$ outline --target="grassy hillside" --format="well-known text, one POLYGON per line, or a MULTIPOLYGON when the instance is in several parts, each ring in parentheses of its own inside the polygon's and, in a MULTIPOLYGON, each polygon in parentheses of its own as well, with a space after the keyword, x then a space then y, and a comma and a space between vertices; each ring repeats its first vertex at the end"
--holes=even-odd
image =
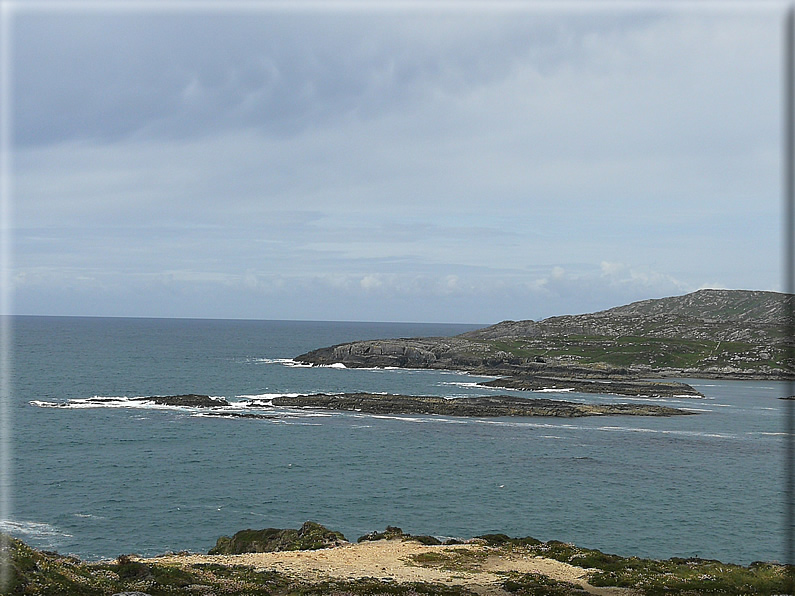
POLYGON ((560 364, 594 365, 598 363, 629 368, 639 371, 654 370, 673 373, 758 374, 769 376, 792 371, 787 359, 794 343, 787 333, 787 316, 793 306, 793 296, 771 292, 731 290, 702 290, 688 295, 640 302, 594 313, 554 317, 539 321, 505 321, 496 325, 464 334, 458 337, 480 343, 487 349, 500 350, 513 356, 533 361, 560 364))

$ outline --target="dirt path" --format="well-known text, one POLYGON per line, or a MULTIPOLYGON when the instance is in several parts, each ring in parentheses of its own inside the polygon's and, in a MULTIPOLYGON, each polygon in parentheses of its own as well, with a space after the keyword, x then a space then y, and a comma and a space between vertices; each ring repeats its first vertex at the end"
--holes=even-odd
POLYGON ((308 582, 328 580, 350 580, 367 577, 402 583, 415 582, 429 582, 464 586, 483 595, 497 595, 508 594, 499 587, 504 579, 502 573, 512 571, 523 573, 537 572, 556 580, 580 584, 588 593, 606 596, 631 596, 631 591, 619 588, 598 588, 586 583, 587 573, 584 569, 554 560, 528 555, 498 551, 476 544, 448 546, 426 546, 413 541, 396 539, 350 544, 325 550, 226 555, 172 555, 159 557, 149 562, 184 565, 207 563, 250 566, 256 569, 275 571, 308 582))

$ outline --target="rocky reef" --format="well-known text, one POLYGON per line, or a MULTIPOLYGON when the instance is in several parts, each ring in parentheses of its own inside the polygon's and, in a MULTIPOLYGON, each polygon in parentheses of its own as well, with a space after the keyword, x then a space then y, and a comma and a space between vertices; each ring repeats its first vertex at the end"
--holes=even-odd
POLYGON ((281 406, 350 411, 384 415, 407 414, 483 417, 570 417, 621 415, 666 416, 693 414, 685 410, 650 404, 589 404, 547 399, 533 399, 504 395, 448 399, 432 396, 412 396, 388 394, 348 393, 344 394, 319 394, 275 397, 272 402, 274 406, 281 406))
POLYGON ((702 393, 685 383, 636 380, 608 380, 556 377, 536 375, 518 375, 510 377, 496 379, 480 383, 483 386, 508 388, 534 391, 547 390, 570 390, 583 393, 596 393, 600 394, 609 393, 627 396, 652 397, 658 398, 667 397, 704 397, 702 393))

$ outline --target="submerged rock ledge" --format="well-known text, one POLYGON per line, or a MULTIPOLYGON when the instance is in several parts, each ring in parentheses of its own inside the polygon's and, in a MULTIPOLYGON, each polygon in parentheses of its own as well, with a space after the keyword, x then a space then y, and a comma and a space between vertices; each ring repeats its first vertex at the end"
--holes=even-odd
POLYGON ((650 404, 592 404, 546 399, 531 399, 504 395, 447 399, 442 397, 360 393, 333 394, 321 394, 275 397, 272 402, 274 406, 298 407, 361 412, 371 414, 416 414, 425 415, 430 414, 473 417, 572 417, 618 415, 665 416, 693 414, 685 410, 650 404))
POLYGON ((685 383, 671 381, 665 382, 661 381, 601 379, 590 379, 524 375, 517 375, 479 383, 482 386, 507 388, 533 391, 548 390, 570 390, 584 393, 613 394, 628 396, 663 398, 670 397, 705 397, 702 393, 685 383))

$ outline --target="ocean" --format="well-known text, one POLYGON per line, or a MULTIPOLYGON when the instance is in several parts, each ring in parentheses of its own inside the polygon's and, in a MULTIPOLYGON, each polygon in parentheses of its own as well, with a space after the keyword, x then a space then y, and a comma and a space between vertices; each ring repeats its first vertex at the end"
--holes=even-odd
MULTIPOLYGON (((740 563, 784 560, 784 400, 789 385, 771 381, 685 380, 705 394, 705 399, 659 399, 654 402, 695 411, 698 415, 664 418, 624 417, 488 419, 435 416, 383 416, 267 407, 268 399, 279 394, 362 391, 455 397, 504 393, 533 397, 535 393, 477 387, 486 377, 443 371, 295 366, 292 358, 311 349, 357 339, 455 335, 477 325, 53 317, 14 317, 11 421, 12 469, 11 519, 0 521, 0 528, 36 547, 93 560, 132 553, 148 556, 171 551, 207 552, 220 536, 248 528, 296 528, 309 519, 344 533, 349 540, 393 524, 410 533, 463 538, 494 532, 568 542, 612 553, 660 558, 696 556, 740 563), (232 401, 230 409, 269 413, 272 419, 206 417, 196 409, 141 405, 130 397, 205 393, 232 401)), ((542 397, 588 402, 649 401, 606 395, 544 392, 542 397)))

